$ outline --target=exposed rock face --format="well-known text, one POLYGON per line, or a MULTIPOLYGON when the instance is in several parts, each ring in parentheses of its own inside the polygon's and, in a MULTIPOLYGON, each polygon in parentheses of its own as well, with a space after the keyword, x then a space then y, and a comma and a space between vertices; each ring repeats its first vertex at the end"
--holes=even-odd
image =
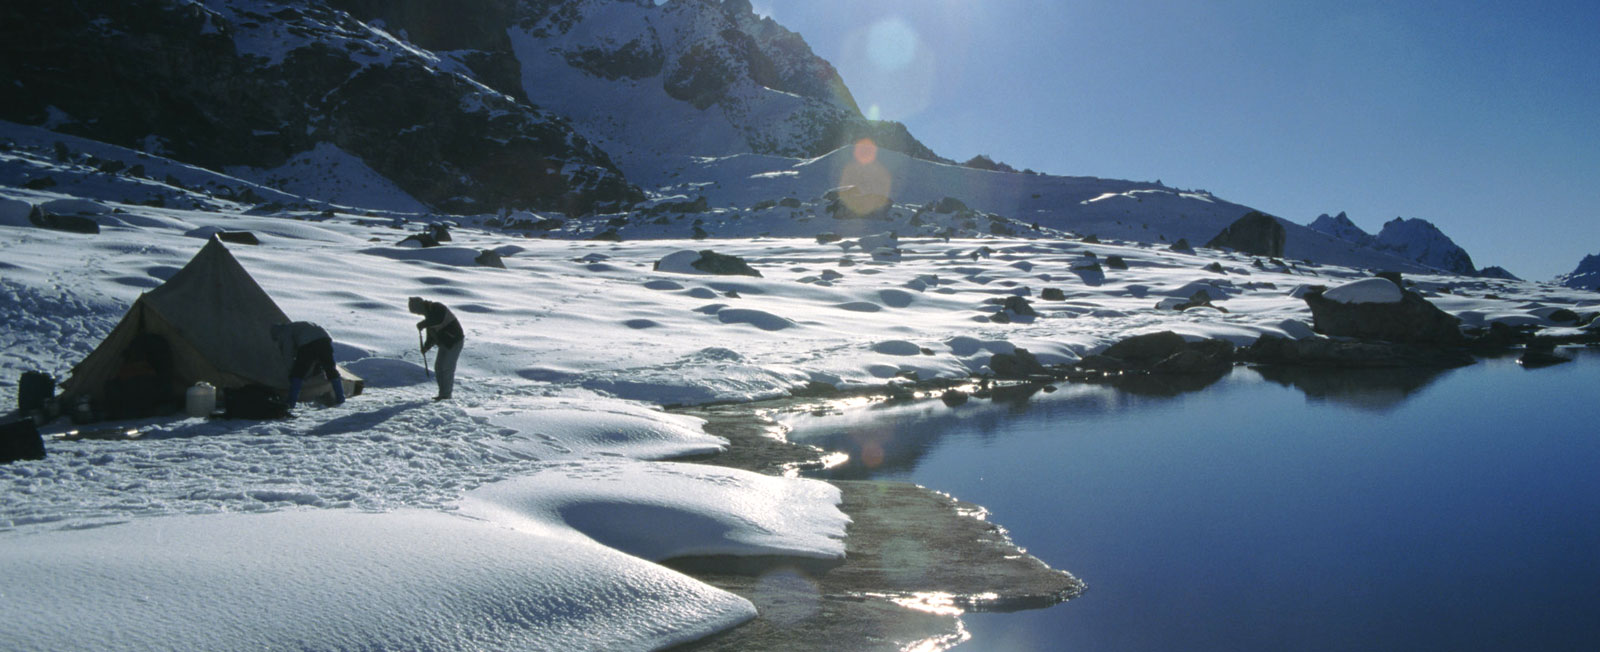
MULTIPOLYGON (((1320 288, 1309 289, 1302 297, 1313 312, 1314 330, 1327 335, 1421 345, 1457 346, 1466 343, 1459 326, 1461 320, 1439 309, 1416 293, 1395 287, 1401 293, 1398 301, 1376 300, 1362 300, 1359 295, 1371 295, 1367 292, 1351 293, 1358 298, 1344 301, 1327 298, 1325 292, 1337 293, 1342 287, 1331 291, 1320 288)), ((1388 282, 1381 279, 1367 279, 1356 283, 1388 282)))
MULTIPOLYGON (((273 168, 326 142, 357 158, 419 200, 440 210, 465 211, 521 206, 581 213, 600 203, 635 201, 643 195, 624 181, 606 154, 575 134, 563 119, 484 85, 463 66, 394 39, 325 1, 281 4, 220 0, 194 3, 130 0, 123 2, 55 3, 7 3, 0 13, 0 38, 22 56, 5 56, 0 69, 11 82, 0 104, 0 118, 31 125, 50 123, 55 130, 159 154, 210 169, 233 167, 273 168)), ((439 32, 416 30, 444 46, 494 38, 494 10, 504 13, 505 3, 487 2, 459 6, 452 12, 427 12, 428 16, 454 15, 439 32)), ((394 4, 396 15, 428 2, 394 4)))
POLYGON ((820 155, 863 138, 914 157, 946 162, 917 140, 900 123, 866 120, 834 67, 811 51, 804 39, 771 20, 757 15, 747 0, 693 0, 666 2, 602 0, 527 0, 516 5, 511 48, 522 71, 522 87, 529 101, 567 116, 592 140, 618 144, 618 157, 755 153, 810 157, 820 155), (694 122, 691 130, 702 138, 662 137, 660 119, 694 122), (580 105, 571 99, 574 87, 590 100, 580 105), (639 106, 654 106, 658 111, 638 111, 639 106))
POLYGON ((1600 291, 1600 254, 1585 256, 1573 272, 1556 277, 1557 282, 1567 287, 1600 291))
POLYGON ((1283 256, 1286 234, 1285 228, 1276 218, 1258 211, 1251 211, 1233 223, 1212 239, 1205 246, 1211 248, 1230 248, 1238 251, 1260 256, 1275 257, 1283 256))

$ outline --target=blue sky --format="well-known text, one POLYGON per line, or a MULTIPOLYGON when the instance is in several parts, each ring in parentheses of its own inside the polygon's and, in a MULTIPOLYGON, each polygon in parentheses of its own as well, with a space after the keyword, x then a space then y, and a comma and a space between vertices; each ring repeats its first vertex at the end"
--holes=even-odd
POLYGON ((754 0, 755 9, 802 35, 818 54, 836 65, 864 111, 906 123, 917 137, 945 157, 963 160, 982 153, 1015 166, 1049 173, 1162 181, 1174 187, 1202 189, 1297 222, 1342 211, 1371 233, 1395 217, 1424 218, 1440 226, 1483 266, 1499 265, 1534 281, 1571 271, 1584 255, 1600 252, 1600 2, 1368 2, 1289 2, 1254 0, 754 0))

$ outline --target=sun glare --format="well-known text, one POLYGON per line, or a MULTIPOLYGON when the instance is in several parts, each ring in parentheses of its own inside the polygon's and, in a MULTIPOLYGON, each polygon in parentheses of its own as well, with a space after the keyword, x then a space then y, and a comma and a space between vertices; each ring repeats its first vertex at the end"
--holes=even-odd
POLYGON ((918 35, 911 26, 898 17, 891 17, 875 23, 868 31, 868 54, 873 63, 886 72, 893 72, 903 69, 914 61, 918 53, 918 35))

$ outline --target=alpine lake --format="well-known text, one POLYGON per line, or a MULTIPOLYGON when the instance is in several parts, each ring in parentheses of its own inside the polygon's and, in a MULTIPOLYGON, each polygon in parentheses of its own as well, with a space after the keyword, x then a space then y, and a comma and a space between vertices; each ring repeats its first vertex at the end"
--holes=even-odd
POLYGON ((789 440, 849 454, 849 461, 808 475, 836 480, 884 480, 916 483, 982 506, 1027 552, 1086 581, 1089 590, 1064 604, 1010 613, 965 613, 961 622, 971 637, 954 648, 961 652, 1028 650, 1138 651, 1397 650, 1594 650, 1600 641, 1600 350, 1567 348, 1574 362, 1526 370, 1513 357, 1487 358, 1458 369, 1333 370, 1237 367, 1222 377, 1187 383, 1061 384, 1052 390, 949 406, 937 401, 835 407, 785 418, 789 440))

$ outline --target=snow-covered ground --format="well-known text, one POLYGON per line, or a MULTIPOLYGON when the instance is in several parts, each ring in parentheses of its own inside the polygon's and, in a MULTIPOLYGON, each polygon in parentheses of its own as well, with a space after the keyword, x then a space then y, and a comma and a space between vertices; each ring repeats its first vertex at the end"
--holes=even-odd
MULTIPOLYGON (((658 461, 724 447, 693 419, 664 413, 659 406, 776 397, 815 382, 846 388, 985 374, 991 355, 1025 347, 1046 364, 1072 362, 1130 334, 1160 330, 1245 344, 1264 334, 1308 338, 1310 315, 1295 288, 1369 276, 1364 270, 1297 262, 1282 265, 1233 253, 1106 240, 901 238, 897 243, 754 237, 611 242, 532 238, 465 226, 443 247, 420 249, 395 245, 417 227, 395 219, 342 214, 258 215, 116 204, 56 203, 58 211, 97 213, 101 234, 83 235, 26 227, 25 207, 69 198, 46 191, 2 189, 0 207, 0 402, 15 406, 16 380, 27 369, 47 370, 60 379, 98 344, 138 296, 181 268, 215 229, 252 230, 263 244, 229 246, 235 257, 291 318, 315 321, 333 333, 337 360, 367 380, 367 392, 337 408, 300 408, 291 419, 263 422, 162 418, 126 423, 143 435, 127 441, 48 441, 49 457, 0 467, 0 619, 0 648, 254 649, 267 648, 462 649, 480 647, 635 649, 664 647, 737 625, 755 613, 750 603, 651 562, 707 553, 838 558, 846 525, 837 490, 820 482, 658 461), (453 401, 434 403, 405 297, 439 300, 454 309, 468 334, 453 401), (744 257, 762 276, 711 276, 683 266, 680 251, 702 249, 744 257), (1026 297, 1038 315, 991 319, 1010 295, 1026 297), (1202 290, 1221 308, 1157 309, 1202 290), (484 249, 502 254, 504 269, 474 263, 484 249)), ((1449 276, 1408 275, 1435 304, 1473 324, 1550 325, 1555 308, 1595 311, 1600 295, 1551 285, 1449 276)), ((784 232, 794 220, 784 211, 742 214, 734 231, 784 232)))

